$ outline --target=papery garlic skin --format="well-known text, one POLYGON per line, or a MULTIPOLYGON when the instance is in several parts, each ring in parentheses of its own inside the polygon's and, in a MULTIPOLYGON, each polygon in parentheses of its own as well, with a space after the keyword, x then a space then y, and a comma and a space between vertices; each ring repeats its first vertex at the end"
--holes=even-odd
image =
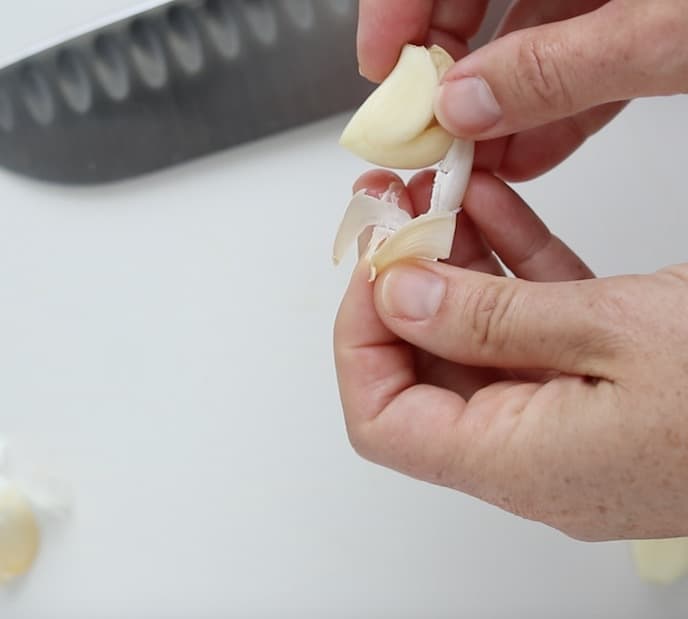
POLYGON ((445 259, 450 256, 456 227, 456 212, 446 212, 444 213, 427 213, 416 218, 387 238, 370 256, 370 281, 376 280, 377 275, 393 264, 401 260, 412 259, 445 259))
POLYGON ((445 158, 440 164, 435 176, 429 212, 450 212, 460 210, 468 185, 471 175, 475 151, 475 142, 466 140, 455 139, 445 158))
POLYGON ((391 233, 411 221, 411 216, 400 208, 393 202, 376 198, 366 194, 365 190, 361 190, 354 195, 347 208, 336 236, 333 251, 333 261, 335 265, 339 264, 343 256, 349 248, 367 228, 380 226, 387 227, 391 233))
POLYGON ((436 45, 429 49, 420 46, 406 45, 403 49, 397 64, 391 73, 354 114, 340 138, 340 143, 361 158, 375 165, 391 168, 406 169, 416 169, 433 165, 443 158, 452 144, 453 137, 437 123, 434 114, 434 98, 443 75, 453 65, 453 60, 447 52, 436 45))
POLYGON ((28 499, 17 486, 0 477, 0 584, 8 582, 25 574, 30 570, 38 554, 40 543, 40 532, 37 520, 31 505, 28 499))

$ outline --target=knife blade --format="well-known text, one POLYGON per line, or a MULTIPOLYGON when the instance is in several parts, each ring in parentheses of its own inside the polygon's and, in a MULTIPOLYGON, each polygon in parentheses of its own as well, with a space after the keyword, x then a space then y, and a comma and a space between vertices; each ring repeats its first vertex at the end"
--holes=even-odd
POLYGON ((365 99, 373 87, 358 75, 354 48, 357 11, 356 0, 175 0, 120 20, 64 42, 0 69, 0 166, 35 179, 67 184, 94 184, 122 180, 158 170, 352 109, 365 99))

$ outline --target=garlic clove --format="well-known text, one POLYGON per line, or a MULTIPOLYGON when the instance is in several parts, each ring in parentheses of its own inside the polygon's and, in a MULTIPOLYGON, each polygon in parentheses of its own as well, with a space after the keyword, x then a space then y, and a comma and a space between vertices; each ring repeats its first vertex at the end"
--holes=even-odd
POLYGON ((433 45, 427 49, 436 68, 438 79, 438 85, 447 71, 453 66, 455 61, 450 54, 439 45, 433 45))
POLYGON ((362 158, 376 165, 395 168, 413 169, 429 166, 440 160, 447 152, 453 139, 436 121, 433 108, 435 95, 442 77, 453 61, 450 55, 438 46, 428 49, 420 46, 406 45, 403 49, 397 64, 391 73, 355 113, 342 134, 340 143, 362 158))
POLYGON ((632 552, 638 575, 644 580, 651 583, 663 585, 668 585, 677 581, 688 573, 688 538, 679 538, 675 539, 643 540, 632 542, 632 552))
POLYGON ((409 259, 420 259, 435 260, 448 258, 451 253, 456 225, 456 212, 443 212, 441 213, 428 213, 418 216, 386 239, 370 256, 370 282, 387 268, 398 261, 409 259))
POLYGON ((14 485, 0 478, 0 583, 8 582, 25 574, 29 571, 35 560, 38 553, 40 542, 40 533, 38 523, 32 508, 26 496, 14 485))
POLYGON ((348 249, 365 230, 372 226, 381 226, 392 231, 399 229, 411 220, 411 216, 405 211, 392 202, 382 200, 366 194, 365 190, 361 190, 354 195, 346 210, 335 239, 333 254, 333 263, 338 264, 348 249))
POLYGON ((435 176, 431 198, 430 212, 456 211, 460 209, 467 189, 471 174, 474 160, 475 146, 474 142, 460 139, 455 139, 446 156, 440 164, 435 176))
POLYGON ((402 143, 412 139, 424 131, 434 118, 433 106, 434 96, 438 81, 437 69, 427 48, 409 45, 404 47, 396 65, 389 75, 361 106, 354 115, 342 135, 342 142, 346 143, 349 137, 356 139, 370 139, 378 143, 390 145, 402 143))
POLYGON ((453 137, 437 124, 429 128, 410 141, 394 145, 385 145, 366 141, 362 141, 356 144, 355 153, 363 159, 377 166, 398 169, 418 169, 430 166, 440 161, 452 144, 453 137))
POLYGON ((437 123, 433 108, 435 96, 443 75, 454 64, 451 56, 438 46, 427 48, 406 45, 397 64, 389 76, 358 110, 347 126, 340 140, 343 145, 370 162, 386 167, 416 169, 431 165, 442 159, 434 181, 429 212, 413 220, 386 197, 376 199, 359 192, 349 204, 335 241, 334 262, 338 263, 349 246, 358 238, 359 258, 363 257, 370 265, 372 281, 380 272, 395 262, 410 258, 434 260, 448 258, 452 248, 456 225, 456 214, 460 211, 471 173, 475 148, 473 142, 453 138, 437 123))

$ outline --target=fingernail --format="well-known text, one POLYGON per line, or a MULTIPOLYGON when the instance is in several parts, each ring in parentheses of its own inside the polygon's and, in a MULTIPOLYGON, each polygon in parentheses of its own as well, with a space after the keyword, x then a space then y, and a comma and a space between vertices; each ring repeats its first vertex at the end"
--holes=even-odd
POLYGON ((437 313, 446 293, 446 280, 430 271, 413 267, 396 267, 389 271, 384 278, 381 298, 384 311, 393 317, 417 321, 429 319, 437 313))
POLYGON ((436 115, 441 124, 447 129, 459 135, 476 135, 490 128, 502 118, 502 111, 491 90, 487 83, 481 77, 467 77, 452 81, 446 82, 440 87, 437 98, 436 115))

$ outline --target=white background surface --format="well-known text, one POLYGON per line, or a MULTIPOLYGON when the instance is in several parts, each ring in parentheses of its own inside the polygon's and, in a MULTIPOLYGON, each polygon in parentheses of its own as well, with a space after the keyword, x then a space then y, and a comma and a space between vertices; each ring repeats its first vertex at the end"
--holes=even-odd
MULTIPOLYGON (((366 167, 335 146, 342 117, 135 181, 100 189, 61 188, 39 184, 0 171, 0 429, 72 482, 78 499, 75 516, 64 529, 50 532, 38 564, 28 580, 0 593, 1 619, 285 617, 533 617, 679 618, 688 615, 688 588, 653 589, 636 580, 625 544, 585 545, 452 492, 414 482, 358 460, 345 438, 331 358, 331 325, 351 265, 334 270, 329 263, 331 241, 355 176, 366 167)), ((601 273, 642 272, 685 259, 686 98, 639 102, 555 172, 520 189, 549 224, 601 273)), ((129 2, 72 0, 53 3, 25 0, 6 9, 0 24, 0 57, 129 2)))

